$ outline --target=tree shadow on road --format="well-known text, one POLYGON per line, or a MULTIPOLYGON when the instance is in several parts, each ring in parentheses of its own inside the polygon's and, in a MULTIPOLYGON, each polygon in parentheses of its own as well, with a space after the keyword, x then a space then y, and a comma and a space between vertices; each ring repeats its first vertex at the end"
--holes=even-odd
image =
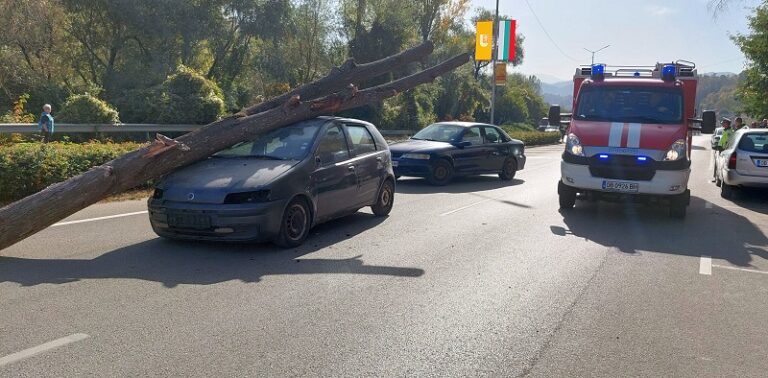
POLYGON ((570 235, 586 239, 607 247, 614 247, 624 253, 632 254, 644 251, 699 257, 703 255, 718 259, 726 260, 732 264, 744 267, 750 267, 755 255, 768 260, 768 239, 762 230, 745 217, 729 210, 715 205, 711 208, 705 208, 705 201, 697 197, 692 197, 688 215, 684 220, 669 218, 664 208, 629 204, 593 203, 578 203, 575 209, 561 212, 567 228, 556 226, 549 226, 553 234, 566 237, 570 235))
POLYGON ((386 219, 368 214, 359 213, 319 226, 311 231, 311 236, 303 246, 292 250, 285 250, 269 245, 178 242, 157 238, 108 252, 89 260, 55 259, 34 259, 0 256, 0 282, 14 282, 26 287, 45 283, 59 284, 88 279, 106 279, 125 278, 159 282, 170 288, 181 284, 208 285, 233 280, 248 282, 259 282, 262 277, 272 275, 340 274, 384 275, 402 277, 421 277, 425 271, 419 268, 366 265, 360 256, 341 259, 301 258, 301 256, 327 248, 333 249, 340 242, 371 229, 386 219))
POLYGON ((445 186, 435 186, 428 184, 425 179, 417 178, 406 178, 398 180, 396 187, 397 193, 412 194, 424 194, 447 193, 455 194, 464 193, 470 193, 488 191, 509 187, 521 185, 525 181, 518 179, 514 179, 510 181, 503 181, 496 175, 485 175, 480 176, 456 177, 451 183, 445 186))

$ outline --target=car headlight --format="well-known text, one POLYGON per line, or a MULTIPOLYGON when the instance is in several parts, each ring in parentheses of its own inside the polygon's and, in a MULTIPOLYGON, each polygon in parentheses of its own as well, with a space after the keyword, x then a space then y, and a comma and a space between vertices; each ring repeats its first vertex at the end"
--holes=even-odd
POLYGON ((405 159, 424 160, 428 160, 430 159, 430 154, 416 153, 407 153, 401 156, 405 159))
POLYGON ((224 204, 238 204, 249 203, 266 202, 270 200, 270 190, 259 190, 257 191, 234 193, 229 194, 225 197, 224 204))
POLYGON ((673 143, 669 150, 667 152, 665 156, 665 161, 676 161, 681 159, 685 157, 687 153, 687 143, 684 139, 680 139, 673 143))
POLYGON ((585 156, 583 148, 579 139, 575 134, 571 133, 567 136, 566 145, 566 151, 571 154, 577 156, 585 156))

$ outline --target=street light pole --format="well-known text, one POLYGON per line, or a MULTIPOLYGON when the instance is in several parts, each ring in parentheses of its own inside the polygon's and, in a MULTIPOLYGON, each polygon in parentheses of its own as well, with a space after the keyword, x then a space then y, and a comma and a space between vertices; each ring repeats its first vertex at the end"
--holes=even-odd
POLYGON ((495 111, 496 89, 495 74, 497 58, 498 39, 499 21, 499 0, 496 0, 495 16, 494 23, 493 31, 492 66, 491 82, 492 86, 492 94, 490 114, 490 124, 494 124, 495 118, 495 111))
POLYGON ((595 62, 594 58, 596 53, 601 51, 611 46, 612 45, 607 45, 595 51, 593 51, 585 48, 583 49, 591 53, 592 55, 591 65, 593 66, 595 62))

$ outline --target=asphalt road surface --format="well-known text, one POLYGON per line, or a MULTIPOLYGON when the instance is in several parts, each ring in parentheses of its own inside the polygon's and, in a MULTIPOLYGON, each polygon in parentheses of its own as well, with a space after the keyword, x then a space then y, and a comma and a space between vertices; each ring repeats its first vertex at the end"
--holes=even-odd
POLYGON ((387 218, 375 218, 367 211, 315 228, 304 247, 285 251, 266 245, 241 246, 171 242, 157 238, 149 228, 144 201, 96 205, 0 253, 0 377, 126 376, 481 376, 504 377, 604 376, 763 377, 768 370, 768 204, 765 193, 747 193, 735 202, 723 200, 710 178, 711 168, 706 136, 696 138, 692 181, 692 203, 686 220, 671 220, 663 209, 627 204, 578 204, 573 212, 559 213, 556 194, 561 146, 528 149, 529 164, 510 185, 491 176, 460 180, 451 186, 435 188, 418 179, 399 181, 394 212, 387 218))

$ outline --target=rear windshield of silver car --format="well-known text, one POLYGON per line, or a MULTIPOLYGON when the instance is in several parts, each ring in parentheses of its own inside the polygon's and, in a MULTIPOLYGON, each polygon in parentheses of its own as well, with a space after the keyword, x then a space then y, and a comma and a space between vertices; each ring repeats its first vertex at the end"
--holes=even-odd
POLYGON ((744 151, 751 152, 768 154, 768 133, 750 133, 743 135, 738 145, 738 149, 744 151))
POLYGON ((312 148, 313 142, 318 131, 326 121, 322 120, 307 120, 274 130, 252 141, 238 143, 234 146, 228 149, 216 153, 213 157, 222 158, 254 158, 276 160, 301 160, 305 158, 312 148))
POLYGON ((658 124, 681 124, 683 117, 683 95, 681 89, 673 88, 633 87, 594 86, 581 88, 575 118, 579 120, 591 121, 658 124))

